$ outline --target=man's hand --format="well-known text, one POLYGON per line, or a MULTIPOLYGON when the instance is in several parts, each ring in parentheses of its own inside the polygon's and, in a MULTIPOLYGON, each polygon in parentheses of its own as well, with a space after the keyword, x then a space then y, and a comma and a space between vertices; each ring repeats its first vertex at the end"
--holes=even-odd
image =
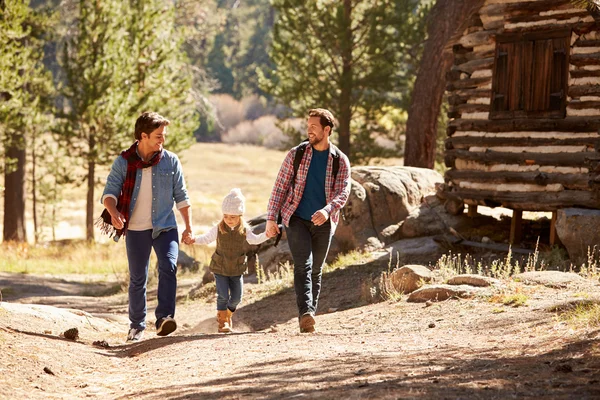
POLYGON ((273 237, 279 234, 280 230, 276 221, 271 220, 267 220, 265 231, 266 232, 268 237, 273 237))
POLYGON ((185 244, 193 244, 194 242, 193 234, 191 229, 187 228, 182 234, 182 242, 185 244))
POLYGON ((323 209, 316 211, 312 216, 311 219, 314 225, 319 226, 323 224, 328 220, 329 216, 327 212, 323 209))
POLYGON ((115 209, 113 213, 111 213, 111 222, 114 228, 119 229, 123 229, 125 223, 125 219, 123 215, 115 209))

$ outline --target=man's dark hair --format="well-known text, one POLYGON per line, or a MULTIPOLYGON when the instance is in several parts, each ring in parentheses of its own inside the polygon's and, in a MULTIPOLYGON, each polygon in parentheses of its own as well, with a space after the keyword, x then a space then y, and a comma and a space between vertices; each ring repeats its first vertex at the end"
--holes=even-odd
POLYGON ((309 110, 309 117, 320 117, 320 123, 323 128, 327 126, 331 127, 331 132, 337 124, 337 121, 329 110, 321 108, 317 108, 309 110))
POLYGON ((141 140, 141 134, 144 133, 149 134, 161 126, 166 126, 170 125, 170 121, 159 114, 155 112, 143 112, 137 120, 135 124, 135 130, 134 135, 136 140, 141 140))

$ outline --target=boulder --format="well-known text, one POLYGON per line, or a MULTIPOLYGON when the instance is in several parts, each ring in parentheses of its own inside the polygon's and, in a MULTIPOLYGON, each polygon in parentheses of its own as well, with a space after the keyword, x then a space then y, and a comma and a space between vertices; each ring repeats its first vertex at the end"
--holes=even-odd
POLYGON ((427 285, 411 293, 408 298, 407 302, 443 301, 452 298, 470 298, 481 293, 481 289, 465 285, 456 286, 448 285, 427 285))
POLYGON ((527 284, 542 285, 553 288, 564 288, 573 283, 580 283, 585 282, 586 279, 575 273, 556 271, 531 271, 514 275, 513 279, 527 284))
POLYGON ((567 250, 570 258, 574 263, 579 263, 587 260, 588 248, 592 249, 600 243, 600 231, 597 226, 600 226, 600 210, 595 210, 576 208, 566 208, 557 210, 556 230, 560 240, 567 250))
POLYGON ((501 281, 497 279, 480 275, 472 274, 463 274, 452 277, 446 282, 450 285, 467 285, 479 287, 497 286, 501 286, 501 281))
POLYGON ((429 282, 432 277, 432 273, 427 267, 420 265, 407 265, 395 270, 389 275, 389 279, 395 290, 401 293, 410 293, 418 289, 425 283, 429 282))
POLYGON ((381 248, 384 244, 379 240, 377 232, 374 228, 372 222, 370 205, 367 196, 366 189, 356 181, 352 179, 349 198, 345 206, 342 211, 342 217, 336 231, 332 248, 332 252, 346 252, 355 249, 370 251, 381 248))
POLYGON ((443 177, 434 170, 411 167, 357 167, 352 169, 352 178, 365 189, 367 199, 370 206, 372 227, 377 233, 380 240, 386 241, 383 231, 391 225, 397 224, 406 219, 412 210, 420 205, 425 195, 435 193, 435 184, 443 181, 443 177))
POLYGON ((408 238, 428 236, 432 236, 447 233, 450 226, 455 226, 460 223, 461 216, 455 216, 447 213, 444 205, 436 195, 429 195, 424 197, 424 200, 421 205, 411 210, 409 214, 401 224, 400 235, 403 238, 408 238))

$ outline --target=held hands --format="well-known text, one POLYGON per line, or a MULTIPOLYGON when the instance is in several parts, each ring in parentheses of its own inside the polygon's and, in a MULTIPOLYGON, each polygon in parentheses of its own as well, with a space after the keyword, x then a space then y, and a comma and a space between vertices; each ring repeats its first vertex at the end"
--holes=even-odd
POLYGON ((329 214, 323 209, 316 211, 312 216, 311 219, 314 225, 319 226, 323 224, 328 220, 329 216, 329 214))
POLYGON ((280 229, 278 225, 275 221, 269 220, 268 220, 266 224, 266 226, 265 231, 268 238, 271 238, 276 236, 280 233, 280 229))
POLYGON ((189 245, 193 244, 195 240, 192 233, 191 229, 186 229, 182 234, 182 242, 185 244, 189 245))

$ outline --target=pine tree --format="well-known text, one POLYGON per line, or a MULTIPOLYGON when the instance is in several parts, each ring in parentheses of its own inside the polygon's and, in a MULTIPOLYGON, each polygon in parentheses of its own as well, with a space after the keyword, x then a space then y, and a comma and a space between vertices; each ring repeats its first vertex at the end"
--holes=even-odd
POLYGON ((195 75, 183 48, 185 31, 177 27, 175 8, 173 3, 156 0, 130 0, 129 49, 130 65, 134 66, 130 80, 135 93, 137 113, 144 110, 155 110, 169 119, 171 123, 166 147, 174 152, 190 146, 194 138, 193 133, 200 124, 199 110, 203 109, 205 87, 203 78, 195 75))
POLYGON ((339 147, 354 160, 368 157, 372 142, 371 133, 375 122, 385 106, 403 107, 409 94, 424 32, 423 14, 426 10, 418 0, 274 0, 272 4, 276 11, 277 18, 273 33, 273 44, 271 58, 276 67, 271 71, 263 72, 271 78, 262 80, 264 89, 293 110, 295 115, 305 117, 308 108, 323 107, 330 109, 338 119, 339 147), (351 141, 355 144, 351 150, 351 141))
POLYGON ((174 4, 155 1, 132 0, 128 2, 117 0, 80 0, 76 26, 71 36, 66 40, 62 54, 62 66, 65 76, 62 94, 67 101, 60 137, 74 158, 84 161, 87 172, 85 179, 87 183, 86 238, 93 241, 94 202, 98 201, 94 194, 96 185, 95 174, 97 165, 109 165, 119 153, 133 142, 133 127, 135 120, 142 111, 157 111, 174 122, 169 131, 167 147, 175 151, 189 145, 199 119, 196 110, 199 101, 197 91, 193 91, 193 76, 187 66, 185 56, 181 49, 182 39, 174 24, 174 4))
POLYGON ((50 25, 49 12, 32 10, 24 0, 7 0, 0 2, 0 81, 0 132, 3 149, 5 190, 3 234, 4 241, 27 241, 25 218, 26 146, 39 130, 44 128, 43 124, 46 120, 53 89, 51 76, 42 63, 44 56, 43 48, 50 25))

